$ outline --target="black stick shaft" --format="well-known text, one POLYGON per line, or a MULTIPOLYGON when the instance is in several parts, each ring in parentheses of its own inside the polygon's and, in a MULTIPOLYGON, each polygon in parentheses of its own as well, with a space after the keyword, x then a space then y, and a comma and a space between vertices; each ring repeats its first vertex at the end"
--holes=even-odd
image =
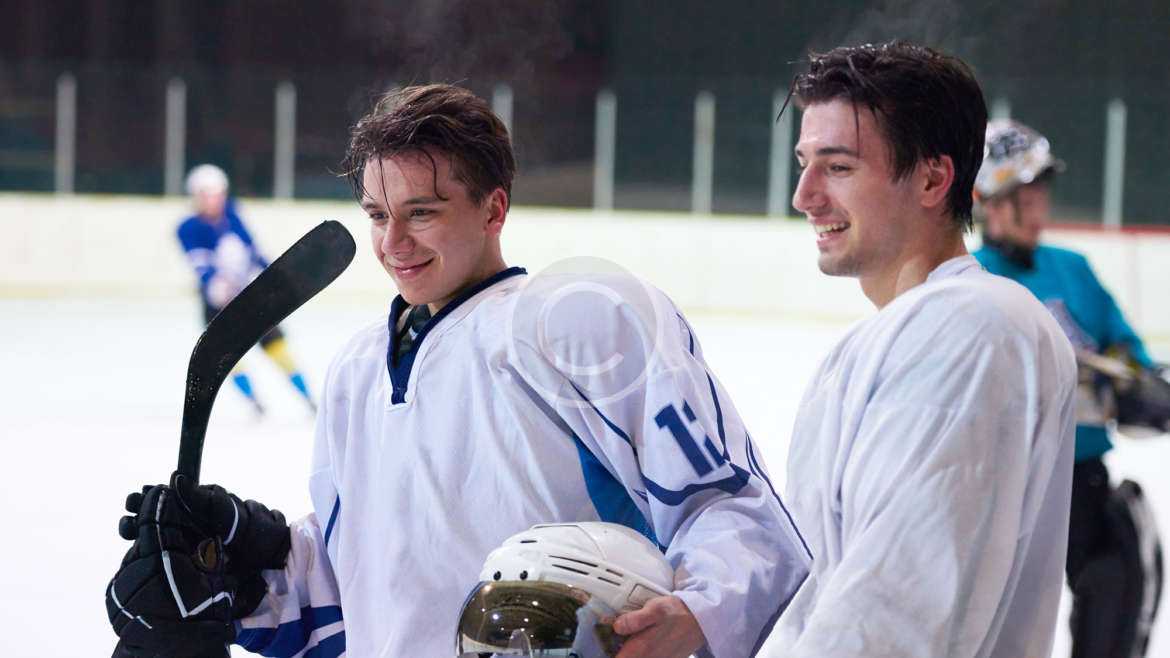
POLYGON ((338 221, 326 221, 307 233, 275 261, 214 317, 194 347, 188 368, 177 471, 198 483, 205 435, 216 394, 230 372, 243 355, 269 331, 339 276, 352 261, 356 248, 352 237, 338 221))

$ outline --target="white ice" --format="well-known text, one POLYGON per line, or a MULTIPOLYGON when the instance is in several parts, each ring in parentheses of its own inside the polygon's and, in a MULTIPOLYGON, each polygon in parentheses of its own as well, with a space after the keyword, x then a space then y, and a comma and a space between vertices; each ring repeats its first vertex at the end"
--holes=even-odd
MULTIPOLYGON (((106 618, 102 593, 128 546, 115 530, 126 494, 142 484, 163 482, 175 466, 186 363, 200 329, 194 299, 124 300, 0 300, 0 403, 5 428, 0 436, 0 503, 6 528, 0 550, 0 616, 4 630, 0 643, 6 656, 46 658, 109 655, 115 640, 106 618)), ((788 318, 699 317, 691 317, 712 368, 727 387, 758 444, 778 486, 782 486, 789 433, 801 391, 816 364, 846 327, 838 324, 817 325, 788 318)), ((202 478, 296 516, 308 511, 306 480, 312 433, 312 418, 277 369, 260 354, 252 353, 244 361, 270 413, 258 420, 230 383, 220 393, 208 432, 202 478)), ((355 307, 312 301, 286 322, 291 347, 312 385, 319 385, 333 351, 358 327, 383 314, 378 304, 355 307)), ((1141 483, 1170 533, 1170 479, 1165 476, 1170 440, 1121 441, 1108 459, 1115 478, 1130 477, 1141 483)), ((1163 614, 1156 624, 1150 656, 1170 656, 1170 616, 1163 614)), ((1068 656, 1068 643, 1062 611, 1055 656, 1068 656)))

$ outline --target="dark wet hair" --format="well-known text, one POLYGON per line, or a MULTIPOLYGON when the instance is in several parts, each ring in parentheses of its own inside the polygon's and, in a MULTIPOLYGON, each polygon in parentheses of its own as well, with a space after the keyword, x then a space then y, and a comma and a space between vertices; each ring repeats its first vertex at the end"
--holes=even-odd
POLYGON ((358 201, 364 196, 363 173, 368 162, 411 152, 429 155, 428 150, 440 152, 452 160, 452 176, 466 186, 472 201, 479 203, 496 188, 502 188, 511 198, 511 188, 516 166, 508 130, 485 101, 466 89, 449 84, 430 84, 392 90, 381 97, 373 109, 352 127, 350 141, 342 166, 342 175, 347 177, 358 201))
POLYGON ((822 54, 810 54, 809 71, 796 75, 790 92, 800 108, 841 99, 871 110, 890 148, 895 180, 903 179, 911 173, 919 161, 946 155, 954 161, 955 177, 948 195, 947 204, 953 219, 961 229, 970 230, 972 223, 972 189, 982 161, 987 118, 987 109, 982 91, 971 69, 963 61, 929 48, 900 41, 837 48, 822 54))

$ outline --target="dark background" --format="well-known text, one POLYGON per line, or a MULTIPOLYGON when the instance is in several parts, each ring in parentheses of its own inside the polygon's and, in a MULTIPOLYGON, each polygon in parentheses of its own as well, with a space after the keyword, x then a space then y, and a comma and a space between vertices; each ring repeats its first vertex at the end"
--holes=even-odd
POLYGON ((786 87, 807 53, 841 44, 905 38, 953 52, 974 66, 989 98, 1010 98, 1013 116, 1043 131, 1069 166, 1054 192, 1060 216, 1069 221, 1100 221, 1106 102, 1119 97, 1129 106, 1123 215, 1127 223, 1170 223, 1165 201, 1170 189, 1170 3, 1161 0, 994 2, 762 2, 571 0, 275 1, 3 0, 0 11, 0 190, 52 190, 56 79, 71 72, 78 83, 77 192, 163 193, 164 93, 168 79, 179 77, 187 84, 187 165, 211 160, 229 170, 236 194, 259 196, 272 194, 274 87, 287 79, 297 88, 297 197, 345 197, 349 190, 334 174, 344 150, 349 124, 369 107, 373 98, 392 84, 432 81, 458 82, 489 98, 497 83, 514 89, 514 134, 521 172, 516 185, 516 203, 579 206, 591 205, 594 104, 599 89, 614 90, 618 103, 617 207, 687 210, 689 202, 694 94, 705 89, 717 95, 714 211, 763 213, 765 202, 772 95, 786 87))

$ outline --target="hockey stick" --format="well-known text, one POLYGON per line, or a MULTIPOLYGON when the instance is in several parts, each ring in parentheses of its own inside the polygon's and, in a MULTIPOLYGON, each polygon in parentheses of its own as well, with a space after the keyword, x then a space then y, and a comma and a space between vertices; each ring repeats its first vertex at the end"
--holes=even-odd
POLYGON ((268 267, 213 318, 195 345, 188 367, 177 472, 198 483, 205 435, 216 394, 229 373, 246 352, 281 321, 323 289, 345 270, 354 257, 356 245, 346 229, 338 221, 325 221, 302 237, 268 267))

